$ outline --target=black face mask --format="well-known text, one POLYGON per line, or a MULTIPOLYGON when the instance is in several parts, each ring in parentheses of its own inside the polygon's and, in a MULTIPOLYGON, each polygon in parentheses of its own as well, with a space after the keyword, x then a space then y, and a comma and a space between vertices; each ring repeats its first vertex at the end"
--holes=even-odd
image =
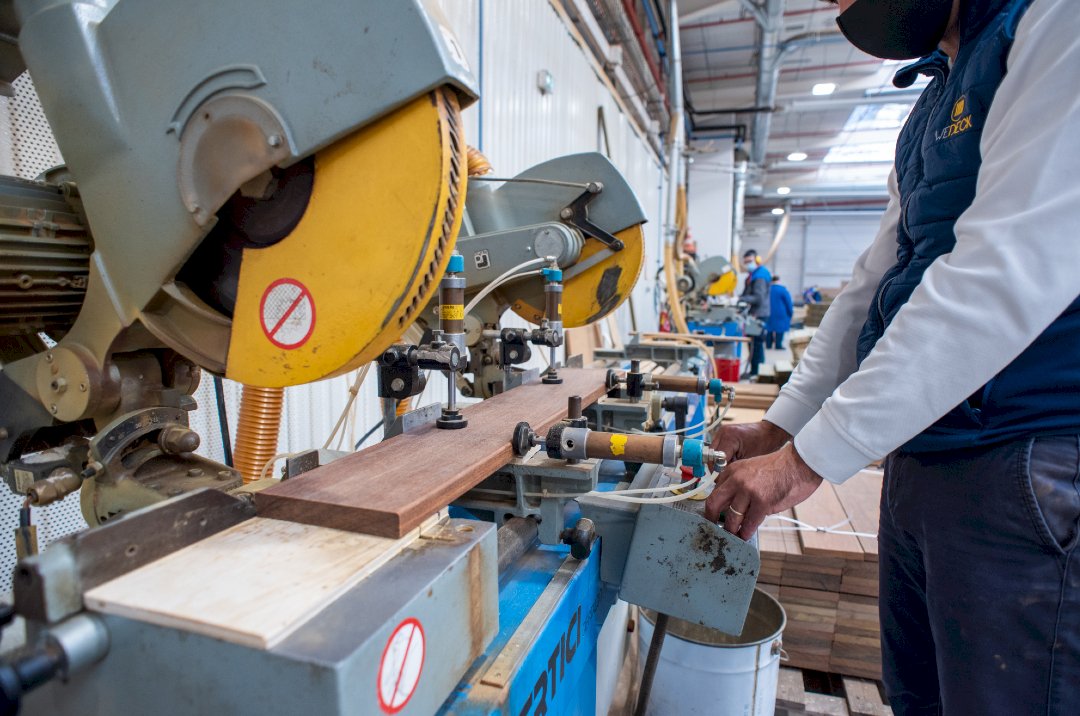
POLYGON ((854 46, 870 55, 884 59, 903 60, 923 57, 934 52, 947 30, 953 4, 952 0, 858 0, 836 19, 841 31, 854 46))

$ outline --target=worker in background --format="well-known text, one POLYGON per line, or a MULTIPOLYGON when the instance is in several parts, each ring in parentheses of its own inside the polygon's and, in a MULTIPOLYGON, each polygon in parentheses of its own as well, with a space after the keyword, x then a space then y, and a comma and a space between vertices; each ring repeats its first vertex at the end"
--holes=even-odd
POLYGON ((723 428, 714 443, 732 461, 706 505, 706 513, 746 539, 769 516, 807 499, 824 479, 839 484, 868 464, 886 457, 878 541, 883 682, 896 714, 1075 716, 1080 713, 1080 277, 1080 64, 1080 16, 1076 0, 839 0, 839 28, 856 47, 880 58, 922 58, 898 71, 894 84, 909 88, 921 74, 930 78, 898 139, 887 208, 874 242, 856 263, 851 281, 833 302, 793 376, 761 423, 723 428))
MULTIPOLYGON (((767 267, 761 264, 756 251, 752 249, 745 252, 742 258, 743 267, 747 275, 740 301, 749 306, 749 314, 763 323, 769 318, 771 306, 770 301, 770 293, 771 275, 767 267)), ((749 374, 753 376, 757 375, 760 367, 765 359, 764 335, 760 333, 752 338, 750 367, 749 374)))
POLYGON ((770 313, 765 325, 765 348, 784 349, 783 342, 785 333, 790 329, 794 306, 791 295, 787 288, 780 283, 779 275, 773 275, 770 290, 770 313))

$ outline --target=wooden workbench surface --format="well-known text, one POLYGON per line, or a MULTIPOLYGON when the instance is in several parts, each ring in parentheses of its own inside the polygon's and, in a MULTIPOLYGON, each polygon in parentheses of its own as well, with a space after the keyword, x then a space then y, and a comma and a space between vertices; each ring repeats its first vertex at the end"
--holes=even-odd
POLYGON ((431 515, 481 482, 513 457, 511 439, 515 424, 525 420, 540 434, 566 415, 568 398, 579 394, 585 407, 604 394, 604 369, 560 369, 563 384, 546 385, 536 381, 463 409, 469 427, 457 430, 440 430, 432 424, 392 438, 255 494, 255 505, 260 516, 398 539, 431 515))

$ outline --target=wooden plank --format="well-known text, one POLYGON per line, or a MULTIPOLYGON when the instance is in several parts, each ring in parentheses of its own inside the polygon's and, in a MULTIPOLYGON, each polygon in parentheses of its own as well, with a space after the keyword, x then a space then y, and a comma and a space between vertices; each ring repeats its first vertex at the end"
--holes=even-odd
POLYGON ((167 627, 173 627, 256 648, 269 649, 345 591, 361 581, 418 537, 419 529, 398 540, 257 517, 234 526, 90 590, 84 597, 86 606, 93 611, 122 616, 167 627))
POLYGON ((808 716, 850 716, 844 698, 814 693, 808 693, 806 701, 806 712, 808 716))
MULTIPOLYGON (((842 484, 834 485, 834 490, 851 522, 851 526, 854 531, 877 535, 879 526, 880 500, 883 481, 883 473, 876 470, 863 470, 842 484)), ((866 560, 876 562, 878 558, 878 543, 877 538, 859 537, 866 560)))
POLYGON ((579 394, 585 407, 604 394, 604 369, 560 369, 563 384, 551 385, 533 382, 462 409, 470 424, 462 430, 440 430, 432 424, 390 439, 254 494, 257 513, 262 516, 398 539, 425 519, 481 482, 513 458, 511 439, 515 424, 527 420, 540 435, 566 415, 568 398, 579 394))
POLYGON ((595 348, 602 347, 598 343, 594 326, 587 326, 576 328, 566 329, 564 334, 566 356, 581 354, 584 367, 590 367, 596 362, 594 354, 595 348))
POLYGON ((753 408, 744 408, 732 407, 724 418, 722 425, 735 424, 752 423, 759 422, 764 418, 765 410, 753 408))
POLYGON ((843 692, 848 701, 848 710, 852 716, 886 716, 888 706, 881 699, 881 693, 874 682, 846 676, 843 680, 843 692))
MULTIPOLYGON (((811 526, 822 528, 831 527, 846 520, 847 515, 834 490, 832 483, 824 482, 809 498, 794 508, 795 518, 811 526)), ((831 556, 859 560, 864 559, 864 551, 857 537, 846 535, 814 531, 799 531, 803 554, 831 556)), ((842 530, 851 529, 847 524, 838 528, 842 530)))
POLYGON ((806 694, 801 670, 784 667, 780 667, 776 701, 777 708, 783 708, 789 711, 804 712, 806 694))
MULTIPOLYGON (((785 563, 792 556, 802 557, 801 543, 799 540, 798 533, 792 529, 785 529, 780 532, 784 539, 786 556, 785 563)), ((785 520, 775 520, 775 525, 783 527, 793 527, 796 526, 785 520)), ((792 508, 779 513, 779 514, 790 519, 794 519, 794 514, 792 508)), ((795 559, 792 564, 796 564, 795 559)))
POLYGON ((779 395, 780 387, 774 384, 764 384, 743 382, 739 382, 733 386, 736 391, 736 395, 770 398, 774 398, 779 395))

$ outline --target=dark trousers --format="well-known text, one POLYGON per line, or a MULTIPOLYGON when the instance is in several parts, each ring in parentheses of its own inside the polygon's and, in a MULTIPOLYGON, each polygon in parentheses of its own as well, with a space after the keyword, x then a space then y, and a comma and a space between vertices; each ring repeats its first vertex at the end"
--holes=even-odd
POLYGON ((933 714, 983 716, 1007 715, 1074 716, 1080 713, 1080 562, 1077 545, 1080 528, 1080 437, 1030 439, 946 456, 895 454, 888 459, 882 499, 879 544, 881 636, 885 687, 896 715, 933 714))
POLYGON ((765 341, 764 334, 760 334, 752 337, 750 368, 749 375, 757 375, 759 371, 759 367, 765 362, 765 341))
POLYGON ((774 348, 779 349, 783 349, 783 339, 786 332, 768 331, 765 334, 765 347, 770 349, 774 348))

